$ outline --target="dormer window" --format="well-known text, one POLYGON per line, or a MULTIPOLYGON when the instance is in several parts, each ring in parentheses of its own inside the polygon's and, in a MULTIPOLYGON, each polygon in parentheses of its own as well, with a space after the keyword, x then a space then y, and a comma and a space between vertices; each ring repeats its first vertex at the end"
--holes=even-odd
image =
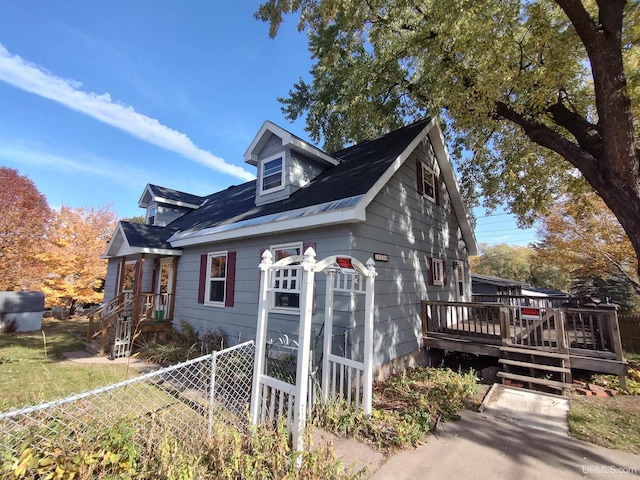
POLYGON ((269 158, 261 163, 261 184, 260 182, 261 190, 260 194, 268 193, 274 191, 280 190, 284 188, 283 173, 284 156, 281 154, 277 156, 269 158))
POLYGON ((155 225, 156 209, 155 205, 154 207, 149 207, 147 211, 147 224, 150 225, 155 225))

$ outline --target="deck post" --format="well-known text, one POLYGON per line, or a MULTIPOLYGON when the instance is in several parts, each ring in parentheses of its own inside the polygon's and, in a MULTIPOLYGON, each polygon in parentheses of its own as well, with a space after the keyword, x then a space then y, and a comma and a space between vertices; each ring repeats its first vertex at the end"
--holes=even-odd
POLYGON ((505 306, 499 306, 500 314, 500 326, 502 345, 510 345, 511 343, 510 325, 509 316, 509 307, 505 306))
MULTIPOLYGON (((617 362, 618 361, 624 361, 623 350, 622 344, 617 313, 617 308, 611 311, 608 316, 608 320, 611 337, 612 339, 613 347, 617 362)), ((626 377, 626 373, 622 373, 618 375, 620 385, 622 389, 627 390, 626 377)))

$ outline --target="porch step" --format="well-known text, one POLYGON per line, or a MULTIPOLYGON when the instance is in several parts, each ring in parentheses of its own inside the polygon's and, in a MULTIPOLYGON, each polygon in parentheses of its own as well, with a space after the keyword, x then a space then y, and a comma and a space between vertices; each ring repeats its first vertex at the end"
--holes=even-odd
POLYGON ((520 347, 513 347, 501 346, 500 349, 501 352, 513 353, 525 355, 530 355, 542 357, 562 359, 563 360, 569 360, 569 354, 548 351, 534 348, 520 347))
POLYGON ((530 368, 538 370, 542 370, 561 373, 572 373, 570 368, 541 364, 537 363, 525 362, 502 358, 500 358, 498 363, 505 364, 520 367, 526 368, 530 368))
POLYGON ((556 381, 516 374, 501 371, 497 372, 497 376, 501 378, 506 379, 517 381, 525 384, 529 383, 533 383, 561 390, 566 389, 572 388, 572 384, 556 381))

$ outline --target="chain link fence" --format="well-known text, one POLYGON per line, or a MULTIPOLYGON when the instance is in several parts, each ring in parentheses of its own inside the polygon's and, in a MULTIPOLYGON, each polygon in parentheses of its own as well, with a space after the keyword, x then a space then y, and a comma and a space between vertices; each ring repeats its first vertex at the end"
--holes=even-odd
POLYGON ((187 441, 191 438, 203 438, 212 427, 213 422, 230 422, 242 428, 248 424, 248 406, 250 401, 255 348, 254 341, 249 341, 242 344, 131 379, 55 401, 11 411, 0 414, 0 464, 18 456, 27 447, 42 450, 57 448, 74 450, 80 446, 103 441, 105 437, 115 432, 119 435, 129 434, 136 447, 143 450, 153 448, 154 438, 168 434, 172 435, 179 441, 187 441))

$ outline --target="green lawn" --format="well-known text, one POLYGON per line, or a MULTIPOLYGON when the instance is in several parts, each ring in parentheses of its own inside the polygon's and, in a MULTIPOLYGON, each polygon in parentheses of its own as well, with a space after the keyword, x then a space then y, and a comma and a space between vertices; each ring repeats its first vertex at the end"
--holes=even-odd
POLYGON ((87 318, 69 319, 68 320, 44 319, 42 331, 8 334, 0 334, 0 412, 15 408, 60 398, 73 393, 78 393, 125 379, 126 374, 130 377, 136 374, 122 365, 85 365, 70 362, 63 357, 63 352, 82 350, 84 346, 83 336, 86 332, 87 318))

